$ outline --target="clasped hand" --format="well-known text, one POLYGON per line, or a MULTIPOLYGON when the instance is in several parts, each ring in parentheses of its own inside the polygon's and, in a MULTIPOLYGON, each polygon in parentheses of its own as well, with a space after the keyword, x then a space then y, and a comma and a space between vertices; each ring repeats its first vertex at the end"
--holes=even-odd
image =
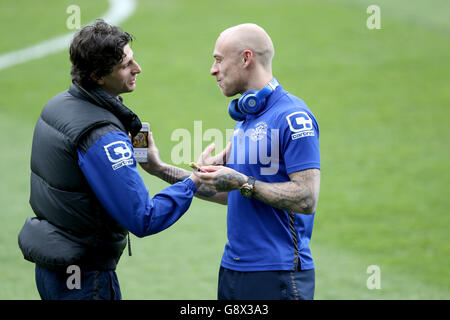
MULTIPOLYGON (((197 161, 197 165, 203 170, 208 172, 204 173, 196 170, 189 176, 196 184, 198 187, 201 183, 206 187, 217 192, 225 192, 237 189, 243 184, 244 184, 247 178, 246 176, 230 168, 223 166, 225 165, 231 150, 231 142, 229 142, 225 148, 214 156, 212 154, 216 147, 214 143, 210 144, 202 153, 197 161)), ((152 132, 148 132, 148 144, 147 163, 139 163, 144 170, 153 175, 159 175, 166 165, 160 158, 158 149, 155 144, 152 132)))

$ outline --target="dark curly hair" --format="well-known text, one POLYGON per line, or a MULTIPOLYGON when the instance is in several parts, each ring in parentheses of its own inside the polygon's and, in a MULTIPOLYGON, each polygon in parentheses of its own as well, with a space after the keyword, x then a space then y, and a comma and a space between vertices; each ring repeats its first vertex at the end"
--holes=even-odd
POLYGON ((86 89, 91 89, 97 85, 95 80, 112 72, 114 66, 122 62, 124 54, 123 48, 129 43, 133 41, 133 37, 128 33, 115 26, 110 25, 101 19, 97 19, 92 25, 88 25, 79 30, 75 35, 69 49, 72 66, 71 73, 72 81, 86 89))

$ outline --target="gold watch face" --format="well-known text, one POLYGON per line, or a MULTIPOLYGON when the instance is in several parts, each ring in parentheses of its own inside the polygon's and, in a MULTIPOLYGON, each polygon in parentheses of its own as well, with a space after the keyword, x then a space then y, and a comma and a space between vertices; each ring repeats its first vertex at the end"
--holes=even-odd
POLYGON ((253 192, 252 187, 248 185, 244 185, 240 190, 241 194, 245 197, 249 198, 251 197, 253 192))

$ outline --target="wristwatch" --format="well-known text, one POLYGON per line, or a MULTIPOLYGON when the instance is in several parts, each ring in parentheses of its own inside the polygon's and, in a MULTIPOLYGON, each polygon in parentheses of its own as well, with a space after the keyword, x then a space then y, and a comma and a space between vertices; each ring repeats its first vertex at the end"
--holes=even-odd
POLYGON ((240 190, 241 195, 245 197, 246 198, 250 198, 253 196, 254 192, 254 185, 256 180, 254 177, 250 176, 249 176, 246 183, 241 186, 239 190, 240 190))

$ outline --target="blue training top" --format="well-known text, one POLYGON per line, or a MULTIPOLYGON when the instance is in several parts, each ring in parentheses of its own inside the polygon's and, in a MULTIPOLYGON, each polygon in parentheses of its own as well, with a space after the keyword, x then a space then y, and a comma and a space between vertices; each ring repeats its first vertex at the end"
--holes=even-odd
MULTIPOLYGON (((252 176, 261 181, 270 183, 290 181, 289 174, 298 171, 314 168, 320 169, 319 128, 316 119, 304 102, 278 86, 267 99, 266 107, 257 115, 247 115, 245 120, 237 122, 232 139, 232 147, 227 166, 248 176, 252 176)), ((243 197, 237 189, 228 193, 227 235, 228 239, 221 263, 224 268, 241 271, 293 270, 299 261, 302 270, 314 269, 314 265, 309 246, 312 232, 315 213, 311 215, 296 214, 272 207, 254 198, 248 199, 243 197), (297 246, 292 242, 297 239, 297 246)))
POLYGON ((151 198, 147 189, 136 167, 136 161, 133 155, 133 149, 130 139, 125 133, 118 131, 105 134, 93 143, 85 153, 78 148, 79 165, 95 195, 108 213, 124 227, 135 235, 141 237, 159 232, 169 227, 174 223, 186 212, 190 205, 197 188, 194 182, 188 178, 166 188, 151 198))

